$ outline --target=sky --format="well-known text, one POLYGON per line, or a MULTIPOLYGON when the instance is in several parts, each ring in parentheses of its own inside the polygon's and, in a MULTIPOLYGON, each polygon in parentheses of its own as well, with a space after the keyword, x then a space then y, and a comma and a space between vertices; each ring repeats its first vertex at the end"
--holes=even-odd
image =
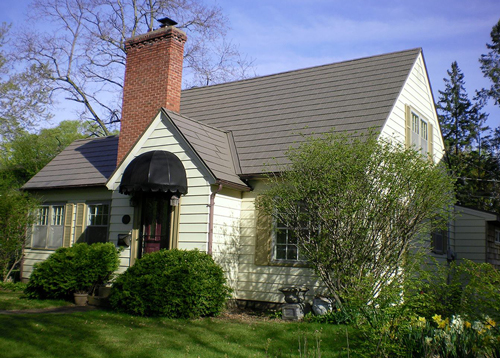
MULTIPOLYGON (((438 91, 444 88, 443 80, 453 61, 457 62, 465 76, 467 93, 472 97, 476 89, 488 86, 488 80, 483 77, 479 68, 478 57, 487 51, 485 44, 490 41, 490 31, 500 18, 500 0, 422 0, 416 1, 396 0, 204 0, 208 3, 217 2, 230 22, 228 37, 235 44, 239 46, 240 52, 253 59, 256 75, 265 75, 419 47, 422 47, 435 99, 439 97, 438 91)), ((0 5, 0 22, 8 22, 16 25, 25 23, 29 26, 25 16, 28 11, 29 0, 1 0, 0 5)), ((500 126, 500 108, 489 104, 485 111, 491 114, 488 123, 490 127, 500 126)), ((64 114, 64 108, 58 109, 64 114)))

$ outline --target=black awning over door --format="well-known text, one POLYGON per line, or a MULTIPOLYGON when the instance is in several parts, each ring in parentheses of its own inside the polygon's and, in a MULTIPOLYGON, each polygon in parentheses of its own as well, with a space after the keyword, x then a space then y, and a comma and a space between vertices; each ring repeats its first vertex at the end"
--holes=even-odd
POLYGON ((144 153, 140 155, 130 162, 123 174, 119 188, 119 192, 123 194, 132 194, 140 192, 148 193, 149 192, 155 192, 170 193, 179 195, 187 193, 187 181, 185 168, 180 160, 177 156, 170 152, 158 150, 144 153))

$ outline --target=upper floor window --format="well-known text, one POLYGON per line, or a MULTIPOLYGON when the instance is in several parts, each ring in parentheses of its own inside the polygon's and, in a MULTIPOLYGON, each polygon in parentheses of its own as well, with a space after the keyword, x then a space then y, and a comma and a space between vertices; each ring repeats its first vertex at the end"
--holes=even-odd
POLYGON ((55 249, 61 247, 63 242, 64 218, 64 205, 44 205, 38 208, 37 217, 36 221, 33 227, 32 240, 32 248, 55 249))
POLYGON ((86 232, 86 240, 88 244, 99 242, 106 242, 108 237, 108 229, 110 212, 109 209, 109 204, 105 203, 97 203, 93 204, 88 204, 88 217, 86 232))
POLYGON ((428 123, 422 118, 417 114, 415 112, 411 112, 411 144, 420 150, 422 154, 427 154, 428 150, 428 142, 429 138, 428 123))

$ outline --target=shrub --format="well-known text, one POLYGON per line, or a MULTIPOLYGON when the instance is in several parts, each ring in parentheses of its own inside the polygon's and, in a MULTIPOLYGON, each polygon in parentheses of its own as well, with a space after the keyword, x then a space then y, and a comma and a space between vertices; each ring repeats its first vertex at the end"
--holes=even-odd
POLYGON ((25 290, 27 285, 25 283, 19 282, 0 282, 0 290, 5 290, 14 292, 19 291, 23 291, 25 290))
POLYGON ((71 299, 74 292, 93 292, 98 285, 109 281, 113 273, 118 268, 119 262, 118 252, 113 243, 98 243, 90 245, 84 243, 80 243, 68 248, 59 248, 46 260, 35 265, 25 292, 28 297, 39 299, 71 299))
POLYGON ((111 306, 117 310, 141 316, 162 316, 172 318, 191 318, 216 315, 221 312, 230 293, 230 289, 226 285, 226 281, 221 267, 215 263, 210 256, 197 250, 191 251, 177 250, 162 250, 146 255, 139 260, 115 281, 110 297, 111 306))
POLYGON ((410 289, 405 296, 405 305, 415 314, 429 319, 436 314, 449 318, 457 314, 471 320, 481 319, 485 314, 496 320, 500 320, 500 272, 490 264, 486 263, 477 264, 469 260, 462 260, 460 264, 454 262, 448 266, 437 263, 429 267, 419 273, 419 279, 411 282, 410 289))

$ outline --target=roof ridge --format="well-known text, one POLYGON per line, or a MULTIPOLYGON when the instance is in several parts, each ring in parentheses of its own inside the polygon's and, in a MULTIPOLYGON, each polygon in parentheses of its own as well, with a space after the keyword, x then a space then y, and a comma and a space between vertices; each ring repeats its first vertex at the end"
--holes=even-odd
POLYGON ((422 52, 422 47, 415 47, 415 48, 403 50, 384 53, 346 60, 319 65, 306 67, 274 73, 266 75, 258 76, 237 80, 203 86, 195 86, 191 88, 181 90, 182 93, 192 91, 200 90, 220 86, 245 82, 260 79, 271 77, 303 71, 313 69, 325 67, 333 65, 353 62, 381 57, 384 57, 396 54, 402 54, 402 53, 418 51, 418 54, 422 52))
POLYGON ((194 122, 205 127, 211 128, 211 129, 219 131, 228 134, 226 133, 230 132, 229 130, 225 130, 205 123, 187 116, 177 112, 167 109, 164 107, 162 107, 165 112, 170 115, 171 114, 175 114, 173 115, 178 116, 190 121, 194 122))

